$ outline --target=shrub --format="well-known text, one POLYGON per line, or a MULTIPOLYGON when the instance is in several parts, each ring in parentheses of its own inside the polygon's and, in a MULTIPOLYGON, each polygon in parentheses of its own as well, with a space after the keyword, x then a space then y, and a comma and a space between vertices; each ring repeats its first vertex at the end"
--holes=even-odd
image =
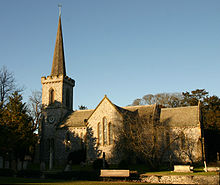
POLYGON ((0 169, 0 176, 10 177, 11 176, 15 175, 15 171, 11 169, 0 169))
MULTIPOLYGON (((103 159, 96 159, 93 163, 93 167, 96 171, 97 170, 103 169, 103 159)), ((105 167, 106 169, 110 167, 109 166, 106 160, 105 160, 104 164, 105 162, 105 167)))
POLYGON ((129 169, 129 165, 127 160, 121 160, 119 164, 118 163, 118 168, 123 169, 129 169))
POLYGON ((68 156, 68 162, 71 162, 73 164, 80 164, 80 163, 85 161, 86 157, 86 151, 83 149, 79 150, 78 150, 71 152, 68 156))
POLYGON ((64 172, 50 173, 46 173, 45 176, 46 178, 55 179, 72 180, 98 180, 99 176, 99 173, 96 171, 72 171, 68 172, 64 172))
POLYGON ((17 174, 18 177, 27 177, 36 178, 40 178, 41 174, 41 172, 37 170, 20 170, 22 171, 18 171, 17 174))

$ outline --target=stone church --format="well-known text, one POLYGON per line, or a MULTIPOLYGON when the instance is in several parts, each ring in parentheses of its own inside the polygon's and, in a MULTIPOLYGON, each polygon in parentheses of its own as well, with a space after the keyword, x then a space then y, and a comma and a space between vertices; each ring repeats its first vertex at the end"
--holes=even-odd
POLYGON ((174 108, 161 108, 157 105, 132 106, 120 107, 116 105, 105 95, 95 109, 87 110, 79 110, 73 111, 73 89, 75 85, 75 81, 66 75, 66 71, 62 31, 61 20, 61 16, 59 16, 58 28, 57 33, 54 53, 51 73, 49 76, 41 78, 42 88, 42 103, 44 107, 43 116, 40 131, 40 160, 46 162, 52 167, 53 164, 65 164, 70 153, 86 146, 87 153, 86 157, 87 161, 92 161, 100 157, 105 153, 106 160, 113 163, 119 162, 123 158, 119 156, 117 160, 113 160, 113 150, 115 147, 120 126, 124 123, 128 114, 132 118, 126 123, 131 122, 136 118, 145 120, 146 124, 150 124, 161 131, 154 138, 162 141, 160 145, 169 145, 170 152, 165 156, 164 160, 171 160, 179 163, 181 162, 186 163, 192 161, 203 161, 203 151, 200 106, 194 106, 174 108), (172 138, 177 134, 182 136, 171 144, 172 138), (86 137, 90 135, 90 140, 86 137))

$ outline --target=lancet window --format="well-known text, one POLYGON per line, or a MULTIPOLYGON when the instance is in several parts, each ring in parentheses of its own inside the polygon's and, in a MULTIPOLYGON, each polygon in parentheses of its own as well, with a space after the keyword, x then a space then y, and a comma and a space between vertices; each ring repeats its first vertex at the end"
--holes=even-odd
POLYGON ((54 103, 55 99, 55 93, 54 89, 50 89, 49 94, 49 104, 50 104, 54 103))
POLYGON ((100 145, 109 145, 113 144, 113 126, 111 122, 108 123, 106 117, 104 117, 102 121, 102 124, 98 123, 97 126, 97 139, 98 137, 97 143, 100 145))
POLYGON ((97 126, 98 128, 97 127, 98 134, 97 132, 98 140, 98 144, 101 145, 102 145, 102 130, 101 125, 99 122, 97 126))

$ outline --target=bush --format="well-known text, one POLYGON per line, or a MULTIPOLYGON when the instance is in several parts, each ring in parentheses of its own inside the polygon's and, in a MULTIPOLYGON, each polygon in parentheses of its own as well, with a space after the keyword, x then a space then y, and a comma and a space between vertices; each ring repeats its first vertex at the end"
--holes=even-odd
POLYGON ((0 176, 11 177, 9 176, 14 176, 15 175, 15 171, 11 169, 0 169, 0 176))
POLYGON ((55 179, 72 180, 98 180, 99 176, 99 173, 96 171, 72 171, 68 172, 64 172, 50 173, 46 173, 45 176, 46 178, 55 179))
POLYGON ((78 150, 71 152, 68 156, 68 162, 71 162, 73 164, 80 164, 80 163, 85 161, 86 159, 86 151, 83 149, 79 150, 78 150))
POLYGON ((20 170, 22 171, 18 171, 17 174, 18 177, 25 177, 36 178, 40 178, 41 174, 41 172, 37 170, 20 170))
POLYGON ((118 163, 118 168, 121 169, 129 169, 129 165, 127 160, 121 160, 119 164, 118 163))
MULTIPOLYGON (((93 163, 93 167, 96 171, 97 170, 103 169, 103 159, 96 159, 93 163)), ((104 164, 105 162, 105 168, 108 169, 109 167, 109 166, 106 160, 105 160, 104 164)))

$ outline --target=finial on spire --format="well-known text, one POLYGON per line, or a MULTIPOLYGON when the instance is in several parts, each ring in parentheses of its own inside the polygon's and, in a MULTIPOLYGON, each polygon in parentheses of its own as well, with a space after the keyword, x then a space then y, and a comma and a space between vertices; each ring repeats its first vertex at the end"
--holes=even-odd
POLYGON ((62 5, 60 4, 58 4, 59 12, 59 16, 61 16, 61 11, 62 5))

